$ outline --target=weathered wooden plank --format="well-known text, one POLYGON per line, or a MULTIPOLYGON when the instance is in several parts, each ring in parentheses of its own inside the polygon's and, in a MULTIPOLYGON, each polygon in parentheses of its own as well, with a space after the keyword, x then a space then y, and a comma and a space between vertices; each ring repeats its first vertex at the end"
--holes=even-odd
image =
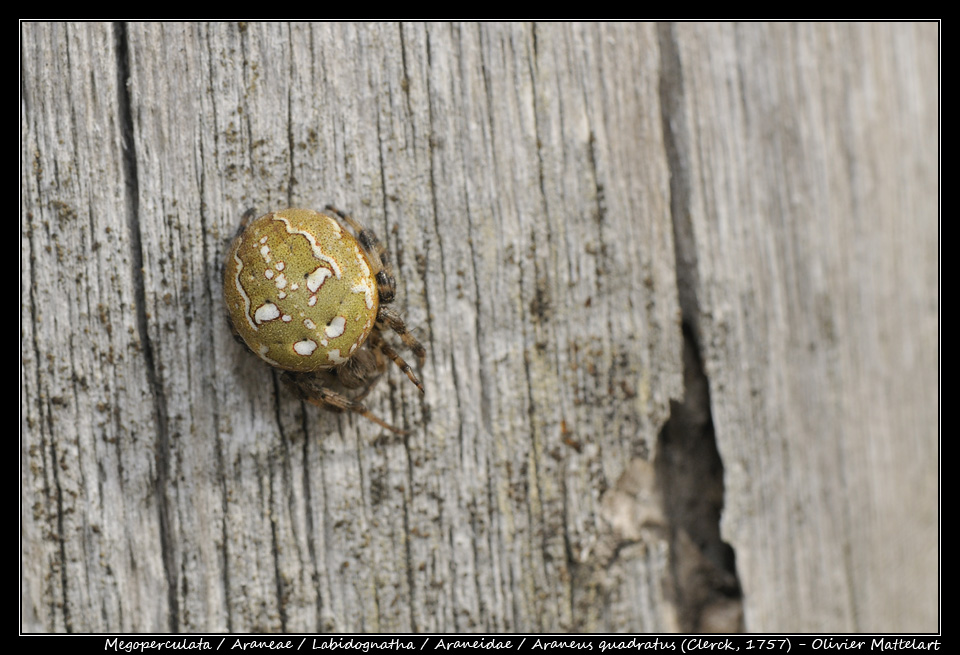
POLYGON ((938 294, 937 133, 937 24, 684 25, 663 29, 664 61, 675 61, 670 88, 679 187, 683 189, 682 261, 692 262, 696 276, 684 311, 696 319, 710 384, 717 439, 725 467, 726 493, 723 533, 736 552, 748 629, 765 631, 929 631, 937 629, 938 294))
MULTIPOLYGON (((613 542, 599 501, 633 455, 651 453, 670 398, 681 394, 667 172, 658 111, 656 33, 652 26, 131 24, 80 28, 101 35, 103 51, 84 50, 69 60, 89 68, 105 57, 114 95, 99 116, 112 122, 116 169, 101 179, 116 188, 115 206, 68 196, 82 226, 94 216, 125 236, 118 284, 133 296, 115 312, 138 340, 139 393, 113 424, 125 434, 144 422, 149 443, 137 451, 153 465, 131 484, 149 490, 145 511, 130 519, 153 522, 141 532, 112 507, 129 494, 85 499, 71 519, 89 532, 93 513, 107 512, 116 522, 104 528, 127 536, 109 555, 126 558, 127 568, 112 568, 122 585, 137 587, 139 605, 118 594, 118 615, 98 615, 103 593, 83 585, 40 585, 64 556, 38 535, 29 545, 29 630, 98 629, 253 630, 489 630, 666 629, 661 583, 666 551, 662 538, 642 576, 616 579, 616 594, 654 599, 642 610, 627 603, 607 617, 595 544, 613 542), (231 340, 221 304, 218 271, 227 241, 246 207, 321 206, 328 201, 346 208, 378 232, 395 257, 402 310, 429 352, 423 399, 394 372, 368 400, 374 412, 414 432, 401 440, 362 420, 319 412, 287 395, 275 375, 231 340), (151 561, 151 588, 135 577, 151 561), (577 602, 593 609, 575 616, 577 602)), ((74 429, 95 440, 94 428, 38 427, 48 392, 37 362, 64 355, 62 340, 37 337, 30 316, 74 304, 73 299, 24 284, 25 448, 58 453, 74 429)), ((45 60, 72 56, 74 25, 24 25, 26 96, 24 144, 53 138, 34 108, 86 116, 87 105, 67 102, 69 80, 42 77, 45 60)), ((25 196, 24 252, 42 251, 35 206, 50 205, 49 189, 25 196)), ((25 470, 26 508, 52 475, 53 461, 25 470)), ((56 269, 50 257, 24 257, 24 279, 56 269)), ((82 453, 112 484, 122 473, 89 448, 82 453)), ((70 401, 76 415, 97 416, 93 393, 70 401)), ((82 253, 99 267, 117 248, 82 253)), ((64 521, 47 492, 46 524, 64 521)), ((83 541, 61 530, 58 543, 79 550, 83 541)), ((104 575, 85 559, 74 565, 87 577, 104 575)), ((77 159, 100 155, 100 144, 91 144, 77 159)), ((118 443, 113 457, 131 456, 118 443)))
POLYGON ((26 24, 22 25, 21 222, 21 486, 23 630, 233 631, 728 630, 741 628, 740 584, 747 630, 931 630, 936 628, 937 86, 936 25, 130 24, 26 24), (398 307, 428 350, 425 398, 393 370, 367 400, 373 412, 413 432, 400 439, 357 417, 321 412, 287 394, 277 375, 232 340, 222 306, 219 271, 227 244, 247 207, 321 206, 329 201, 349 211, 380 234, 398 269, 398 307), (680 310, 691 334, 682 357, 680 310))
POLYGON ((146 348, 138 260, 138 229, 130 214, 130 174, 121 122, 118 58, 113 28, 96 24, 36 24, 22 25, 21 226, 21 491, 23 621, 26 630, 164 630, 167 626, 162 534, 157 481, 156 388, 144 364, 146 348))

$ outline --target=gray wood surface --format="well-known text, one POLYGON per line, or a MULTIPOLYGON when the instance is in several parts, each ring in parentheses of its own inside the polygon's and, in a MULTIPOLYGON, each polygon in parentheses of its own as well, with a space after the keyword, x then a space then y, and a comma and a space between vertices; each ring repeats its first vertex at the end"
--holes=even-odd
POLYGON ((937 630, 938 626, 938 26, 934 24, 172 24, 21 24, 21 629, 26 632, 99 631, 619 631, 937 630), (412 433, 400 438, 357 416, 326 413, 289 395, 276 373, 234 342, 226 322, 220 276, 223 254, 244 210, 330 204, 346 209, 379 234, 396 264, 399 309, 427 349, 424 398, 395 370, 366 399, 373 412, 412 433))
POLYGON ((879 631, 936 630, 938 590, 938 200, 937 25, 781 25, 681 26, 666 48, 682 74, 675 121, 682 193, 679 215, 688 217, 685 259, 696 261, 696 306, 719 448, 725 466, 726 504, 721 533, 735 547, 748 627, 768 630, 879 631))

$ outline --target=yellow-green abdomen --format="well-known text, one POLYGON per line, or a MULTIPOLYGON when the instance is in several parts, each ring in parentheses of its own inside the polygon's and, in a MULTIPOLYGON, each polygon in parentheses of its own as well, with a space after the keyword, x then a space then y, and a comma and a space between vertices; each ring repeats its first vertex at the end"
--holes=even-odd
POLYGON ((376 320, 379 299, 376 281, 368 262, 356 239, 333 218, 312 210, 287 209, 268 214, 251 222, 230 248, 225 266, 224 291, 229 313, 235 328, 250 348, 268 363, 284 369, 301 372, 333 367, 347 360, 368 336, 376 320))

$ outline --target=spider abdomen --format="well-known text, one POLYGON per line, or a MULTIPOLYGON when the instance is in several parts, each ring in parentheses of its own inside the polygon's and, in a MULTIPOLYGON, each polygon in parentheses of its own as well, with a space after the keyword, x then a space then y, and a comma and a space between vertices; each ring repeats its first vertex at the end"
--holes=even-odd
POLYGON ((313 210, 286 209, 267 214, 251 222, 235 240, 226 259, 224 278, 224 293, 230 317, 235 329, 252 351, 270 364, 286 370, 304 372, 333 368, 347 361, 369 336, 378 317, 379 297, 376 274, 356 238, 334 218, 313 210))

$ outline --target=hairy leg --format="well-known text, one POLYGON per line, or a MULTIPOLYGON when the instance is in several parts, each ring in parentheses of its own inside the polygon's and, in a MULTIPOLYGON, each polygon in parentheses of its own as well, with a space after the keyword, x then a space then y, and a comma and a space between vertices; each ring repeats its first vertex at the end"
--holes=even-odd
POLYGON ((409 432, 395 427, 387 423, 372 413, 358 400, 351 399, 324 386, 318 377, 308 373, 294 373, 288 372, 283 374, 282 379, 302 399, 321 408, 336 412, 349 411, 360 415, 388 430, 398 434, 409 434, 409 432))
POLYGON ((401 339, 404 345, 412 351, 417 356, 420 366, 424 365, 426 354, 425 349, 413 335, 408 332, 406 325, 401 316, 396 312, 389 308, 381 306, 378 311, 377 322, 378 327, 382 330, 390 330, 397 334, 401 339))
POLYGON ((387 343, 383 339, 379 330, 374 330, 371 334, 369 338, 372 347, 377 349, 393 361, 407 376, 417 387, 423 395, 424 389, 420 381, 408 363, 387 343))

